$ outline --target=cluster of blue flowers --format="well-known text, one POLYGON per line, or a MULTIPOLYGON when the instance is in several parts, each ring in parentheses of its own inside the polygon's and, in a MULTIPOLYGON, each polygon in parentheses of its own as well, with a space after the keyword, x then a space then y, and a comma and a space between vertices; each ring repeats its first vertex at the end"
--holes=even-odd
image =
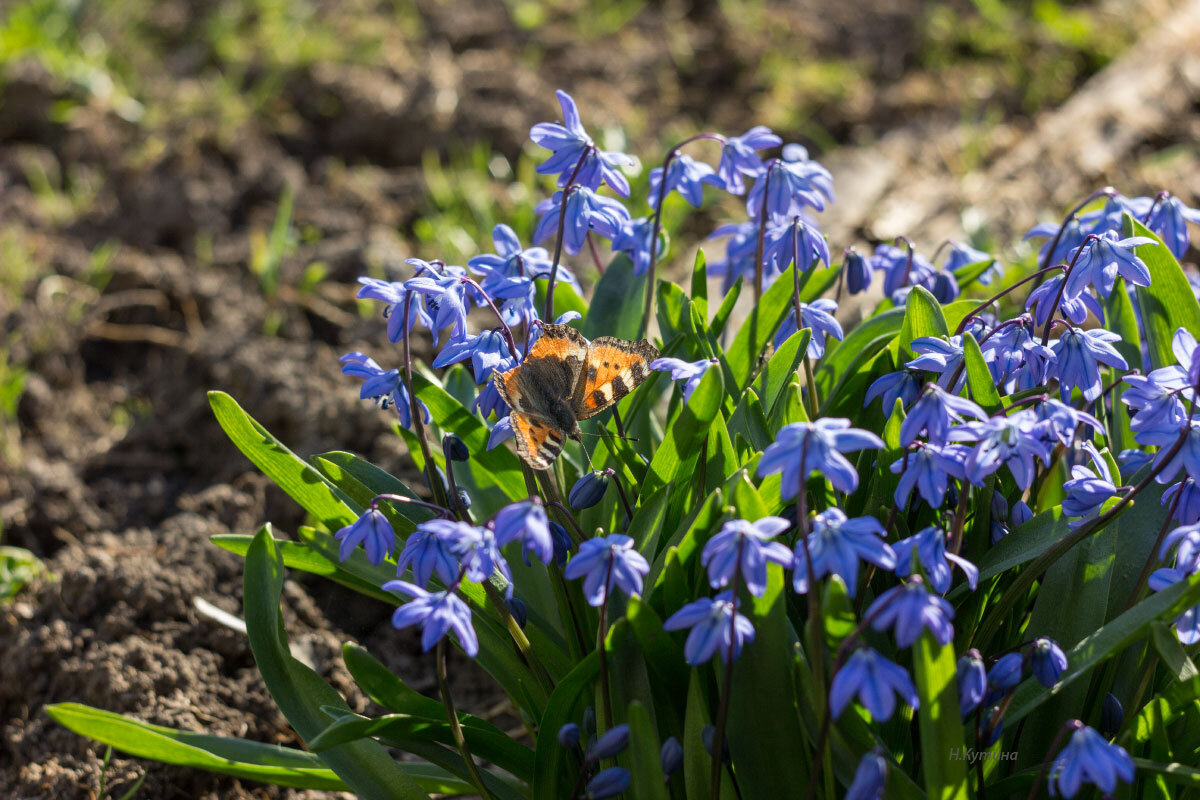
MULTIPOLYGON (((975 590, 980 569, 961 554, 968 490, 987 491, 992 544, 1033 518, 1031 487, 1060 458, 1070 468, 1061 508, 1072 529, 1101 524, 1103 515, 1138 492, 1123 479, 1144 467, 1167 489, 1162 498, 1179 526, 1163 538, 1157 556, 1174 562, 1149 576, 1149 588, 1159 591, 1200 571, 1200 418, 1195 414, 1200 368, 1197 340, 1183 328, 1174 336, 1175 365, 1152 370, 1131 368, 1118 334, 1085 324, 1090 317, 1104 324, 1104 299, 1151 282, 1151 271, 1135 250, 1156 240, 1121 234, 1124 214, 1142 219, 1177 257, 1188 249, 1188 222, 1200 222, 1200 213, 1171 196, 1127 198, 1109 189, 1103 208, 1030 230, 1027 239, 1046 239, 1023 313, 1003 320, 991 311, 1012 286, 965 317, 951 336, 914 338, 899 370, 875 379, 866 392, 866 406, 879 399, 886 417, 900 412, 899 457, 884 466, 898 476, 889 524, 869 515, 850 517, 833 501, 810 513, 805 503, 814 473, 842 500, 859 489, 859 473, 847 454, 886 448, 882 438, 839 417, 784 425, 756 465, 759 477, 779 475, 782 499, 796 501, 794 518, 728 519, 704 546, 700 560, 714 594, 687 602, 664 621, 666 631, 687 631, 683 657, 693 666, 719 658, 728 668, 755 639, 755 625, 740 609, 740 595, 763 596, 771 564, 790 570, 794 592, 811 596, 836 575, 853 599, 876 570, 894 575, 867 607, 858 630, 844 641, 830 682, 828 710, 835 719, 855 700, 877 721, 889 720, 901 704, 916 709, 919 695, 907 670, 861 640, 864 630, 890 635, 898 649, 910 648, 925 633, 944 646, 954 640, 954 610, 946 599, 957 569, 975 590), (1118 461, 1095 444, 1117 385, 1137 444, 1157 451, 1125 450, 1118 461), (959 394, 967 380, 968 336, 975 341, 992 381, 1010 403, 990 410, 959 394), (898 513, 916 512, 929 523, 902 539, 887 542, 898 513), (1000 470, 1018 491, 1001 492, 1000 470)), ((531 139, 552 153, 537 172, 556 177, 558 191, 538 206, 534 242, 555 241, 555 251, 522 245, 512 228, 499 224, 492 233, 495 253, 477 256, 462 267, 411 258, 415 276, 402 283, 362 277, 359 296, 384 302, 388 340, 405 343, 405 369, 385 369, 361 352, 343 356, 343 373, 362 379, 361 396, 395 408, 405 428, 429 422, 429 412, 412 394, 408 339, 417 323, 445 342, 431 364, 439 368, 464 361, 480 387, 473 409, 492 424, 489 449, 512 435, 507 409, 490 378, 520 364, 541 327, 536 281, 579 285, 560 253, 577 254, 600 239, 632 260, 635 275, 652 274, 663 247, 660 210, 671 191, 698 208, 708 185, 745 198, 747 221, 720 226, 713 236, 728 237, 723 258, 708 265, 728 291, 738 280, 753 280, 759 292, 793 264, 801 271, 832 265, 830 249, 813 216, 835 200, 831 175, 796 144, 784 147, 780 158, 760 156, 783 141, 761 125, 735 137, 703 133, 676 146, 649 176, 648 215, 634 218, 620 198, 630 198, 629 155, 602 150, 586 132, 571 96, 558 92, 564 122, 534 125, 531 139), (716 141, 722 150, 716 168, 681 151, 698 139, 716 141), (473 308, 489 308, 497 327, 471 334, 466 317, 473 308)), ((480 526, 447 507, 416 527, 396 559, 397 577, 382 588, 408 597, 392 618, 396 627, 419 627, 426 651, 450 634, 471 657, 480 649, 460 583, 492 581, 507 585, 506 606, 519 625, 526 619, 503 548, 560 568, 566 580, 581 580, 585 602, 604 611, 615 593, 639 596, 651 567, 628 535, 573 536, 551 519, 537 497, 506 506, 480 526)), ((887 300, 901 306, 918 286, 944 304, 957 299, 966 280, 994 284, 1005 271, 990 255, 957 241, 926 259, 905 239, 865 255, 846 249, 837 294, 868 292, 878 271, 887 300)), ((981 747, 997 741, 1008 701, 1027 674, 1051 688, 1069 667, 1059 644, 1040 636, 988 659, 972 648, 958 659, 957 685, 963 719, 975 714, 981 747)), ((1050 768, 1051 791, 1072 798, 1087 781, 1110 793, 1118 780, 1132 781, 1133 764, 1126 751, 1074 720, 1069 741, 1050 768)), ((797 300, 775 335, 776 346, 801 329, 811 330, 806 358, 820 361, 832 340, 844 339, 835 299, 797 300)), ((588 797, 612 797, 629 787, 630 773, 622 768, 594 769, 628 743, 628 727, 615 726, 596 739, 594 722, 583 751, 588 797)), ((396 537, 380 504, 407 499, 381 495, 359 519, 337 533, 344 561, 361 545, 374 565, 392 556, 396 537)), ((678 382, 685 403, 718 360, 663 357, 650 364, 678 382)), ((880 797, 889 762, 875 749, 864 755, 847 796, 880 797)), ((578 510, 598 503, 615 474, 611 469, 586 474, 570 492, 570 506, 578 510)), ((1200 643, 1200 605, 1174 620, 1183 643, 1200 643)), ((661 750, 664 775, 678 770, 683 750, 673 737, 661 750)), ((557 733, 565 750, 580 747, 580 730, 572 722, 557 733)))

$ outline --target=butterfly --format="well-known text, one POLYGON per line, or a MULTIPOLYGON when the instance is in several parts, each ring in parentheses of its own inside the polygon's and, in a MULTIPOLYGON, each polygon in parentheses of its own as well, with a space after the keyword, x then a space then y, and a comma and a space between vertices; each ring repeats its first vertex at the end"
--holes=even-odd
POLYGON ((548 470, 562 450, 566 438, 581 440, 580 420, 588 419, 613 405, 644 381, 650 373, 648 363, 658 357, 660 351, 645 340, 633 342, 611 337, 600 337, 590 342, 574 328, 558 324, 546 324, 522 363, 507 372, 493 374, 493 382, 501 397, 513 410, 510 417, 518 454, 533 469, 548 470))

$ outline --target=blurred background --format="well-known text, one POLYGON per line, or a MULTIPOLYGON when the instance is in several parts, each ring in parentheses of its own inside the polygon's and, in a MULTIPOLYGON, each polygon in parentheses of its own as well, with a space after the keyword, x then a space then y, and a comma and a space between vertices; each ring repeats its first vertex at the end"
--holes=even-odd
MULTIPOLYGON (((357 399, 358 383, 339 375, 337 356, 362 349, 388 367, 396 362, 374 307, 354 301, 356 276, 402 277, 405 257, 441 258, 455 264, 489 248, 492 225, 508 221, 526 240, 548 184, 532 173, 542 154, 526 140, 531 124, 559 118, 555 88, 573 93, 588 127, 608 147, 640 154, 645 166, 634 193, 671 143, 702 129, 736 134, 760 123, 805 146, 833 171, 839 202, 821 220, 835 250, 908 235, 927 254, 950 235, 1009 258, 1020 257, 1019 235, 1108 182, 1131 196, 1169 188, 1194 207, 1200 197, 1200 1, 819 0, 664 0, 340 0, 1 0, 0 7, 0 539, 0 769, 0 797, 96 797, 102 771, 115 798, 148 768, 143 797, 240 798, 302 794, 117 758, 104 768, 102 749, 53 725, 40 712, 46 702, 76 700, 190 730, 297 744, 257 677, 245 638, 195 610, 197 597, 239 614, 241 562, 206 542, 213 533, 252 532, 268 518, 286 533, 303 521, 298 509, 254 472, 212 421, 204 391, 223 388, 300 455, 345 448, 402 473, 405 453, 388 415, 357 399)), ((362 641, 417 688, 432 685, 431 669, 411 638, 391 631, 384 609, 340 602, 335 588, 298 580, 284 590, 291 637, 340 691, 352 693, 337 649, 347 637, 362 641)), ((721 201, 692 216, 668 206, 668 221, 694 239, 738 215, 737 201, 721 201)), ((490 714, 491 693, 471 668, 460 664, 455 681, 464 706, 490 714)))

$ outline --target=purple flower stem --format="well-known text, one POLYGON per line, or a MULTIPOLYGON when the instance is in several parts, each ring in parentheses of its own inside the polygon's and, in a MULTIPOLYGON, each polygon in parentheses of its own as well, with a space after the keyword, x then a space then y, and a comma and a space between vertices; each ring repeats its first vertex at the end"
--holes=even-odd
MULTIPOLYGON (((793 311, 795 316, 797 331, 801 330, 802 326, 801 318, 800 277, 801 263, 799 259, 799 238, 798 234, 801 222, 800 216, 796 216, 793 221, 793 311)), ((811 421, 815 422, 819 413, 811 362, 806 355, 804 362, 808 392, 809 413, 811 421)))
POLYGON ((548 280, 544 318, 554 320, 553 301, 557 275, 562 252, 565 227, 566 207, 570 192, 580 170, 594 148, 585 146, 575 167, 562 190, 559 209, 559 216, 554 255, 548 280))
POLYGON ((956 336, 962 334, 970 320, 974 318, 981 312, 1022 285, 1049 272, 1061 269, 1059 265, 1046 267, 1018 281, 1011 286, 998 293, 976 307, 960 322, 955 331, 956 336))
POLYGON ((712 800, 719 800, 721 787, 721 774, 724 761, 724 734, 727 723, 732 689, 732 680, 735 650, 737 639, 736 631, 738 584, 741 570, 744 541, 739 541, 737 559, 731 587, 731 597, 735 607, 730 618, 730 642, 728 658, 724 668, 723 685, 714 730, 711 755, 712 765, 711 774, 712 800))
POLYGON ((585 238, 595 267, 600 275, 604 274, 605 270, 594 240, 589 231, 585 238))
POLYGON ((763 259, 764 253, 765 229, 767 224, 767 201, 769 193, 771 170, 778 159, 772 159, 765 164, 764 175, 764 189, 762 201, 759 213, 759 226, 757 237, 755 263, 755 283, 754 287, 756 304, 760 299, 763 293, 764 271, 763 259))
POLYGON ((913 264, 915 252, 912 242, 906 236, 899 236, 893 241, 897 246, 901 244, 905 245, 907 250, 907 256, 903 281, 902 285, 905 286, 909 285, 911 269, 913 264))
POLYGON ((726 137, 715 133, 701 133, 684 140, 670 149, 664 159, 660 183, 657 194, 657 202, 653 216, 653 228, 650 246, 650 258, 646 276, 644 309, 641 331, 644 336, 648 331, 653 309, 656 269, 661 228, 661 216, 666 193, 667 176, 670 165, 684 146, 693 142, 706 139, 718 141, 724 144, 726 137))
POLYGON ((448 485, 448 491, 458 519, 469 524, 474 524, 468 509, 459 496, 458 488, 454 477, 453 460, 449 454, 451 438, 447 435, 443 440, 443 451, 445 467, 445 473, 448 485))
POLYGON ((422 506, 436 512, 441 517, 449 519, 455 516, 454 512, 446 507, 426 502, 404 495, 386 493, 377 495, 373 498, 370 504, 371 508, 377 509, 380 502, 385 500, 394 502, 405 503, 422 506))
POLYGON ((605 596, 600 608, 598 628, 599 638, 598 646, 599 654, 599 664, 602 699, 603 727, 603 732, 610 730, 613 725, 613 717, 611 691, 609 683, 606 648, 607 628, 607 612, 612 590, 612 576, 614 559, 610 556, 607 569, 605 588, 605 596))
POLYGON ((510 328, 504 320, 500 312, 491 297, 485 293, 481 286, 475 281, 468 277, 462 277, 462 282, 473 287, 486 302, 496 317, 500 324, 500 328, 505 338, 506 344, 513 359, 518 362, 521 360, 510 328))
MULTIPOLYGON (((1050 259, 1056 251, 1063 232, 1071 220, 1075 218, 1085 206, 1102 196, 1113 197, 1118 193, 1112 186, 1107 186, 1090 194, 1079 203, 1065 216, 1048 249, 1042 265, 1043 269, 1047 267, 1050 259)), ((1042 284, 1039 279, 1038 285, 1042 284)))
POLYGON ((1075 718, 1064 723, 1059 729, 1048 750, 1037 777, 1030 788, 1027 800, 1036 800, 1040 787, 1046 779, 1047 773, 1063 737, 1069 731, 1074 731, 1084 727, 1083 723, 1075 718))
MULTIPOLYGON (((403 336, 404 378, 409 399, 411 419, 419 442, 425 464, 426 478, 432 495, 437 505, 445 508, 449 505, 440 482, 437 478, 435 466, 430 450, 416 395, 412 383, 412 362, 409 331, 403 336)), ((403 309, 404 321, 409 320, 413 292, 405 292, 403 309)))
POLYGON ((481 798, 488 799, 492 797, 482 780, 462 730, 449 687, 447 676, 446 639, 444 637, 438 641, 436 651, 437 676, 441 697, 446 708, 449 725, 457 748, 465 763, 472 782, 479 792, 481 798))
POLYGON ((1170 196, 1170 191, 1162 190, 1156 194, 1152 203, 1142 220, 1142 225, 1148 225, 1150 218, 1160 202, 1170 196))

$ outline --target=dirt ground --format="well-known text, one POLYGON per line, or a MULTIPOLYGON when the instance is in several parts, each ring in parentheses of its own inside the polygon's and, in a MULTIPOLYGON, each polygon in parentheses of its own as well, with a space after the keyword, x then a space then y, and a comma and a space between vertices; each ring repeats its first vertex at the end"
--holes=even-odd
MULTIPOLYGON (((0 798, 94 798, 104 749, 53 724, 41 711, 47 702, 78 701, 170 726, 294 745, 298 743, 258 678, 246 639, 195 611, 196 597, 240 614, 241 561, 207 543, 214 533, 251 532, 268 519, 286 533, 302 522, 302 513, 231 446, 209 413, 205 390, 226 390, 298 454, 348 449, 401 474, 410 469, 386 414, 357 399, 357 384, 339 375, 337 357, 346 351, 384 352, 383 324, 353 303, 353 279, 369 270, 395 270, 419 247, 413 227, 428 207, 422 156, 479 140, 515 160, 532 122, 557 118, 553 89, 571 87, 582 107, 626 124, 637 142, 653 142, 655 130, 687 130, 697 119, 734 134, 761 120, 788 125, 779 86, 764 85, 758 61, 766 46, 726 19, 718 2, 653 4, 616 31, 577 44, 579 20, 559 13, 537 28, 519 27, 501 3, 418 1, 411 11, 420 26, 389 29, 377 65, 319 60, 283 69, 262 103, 268 112, 223 118, 203 102, 202 65, 218 57, 191 41, 214 3, 151 3, 144 20, 170 56, 141 85, 145 117, 134 121, 113 102, 78 101, 78 89, 35 58, 8 62, 0 88, 0 353, 27 374, 14 419, 0 439, 0 519, 5 543, 27 548, 45 560, 49 575, 0 608, 0 798), (250 268, 286 185, 295 191, 293 227, 304 234, 281 264, 280 290, 271 297, 250 268), (327 277, 310 291, 296 288, 311 263, 324 263, 327 277), (71 99, 71 115, 55 112, 71 99)), ((955 126, 970 85, 931 88, 914 49, 918 1, 882 0, 864 5, 809 0, 763 6, 770 37, 791 36, 802 51, 857 59, 866 83, 782 131, 818 147, 859 142, 856 158, 905 125, 955 126)), ((432 686, 432 666, 411 637, 391 630, 385 608, 299 576, 284 588, 289 635, 356 708, 367 709, 340 663, 340 643, 357 639, 422 691, 432 686)), ((141 797, 272 798, 306 794, 116 756, 106 779, 117 797, 145 770, 141 797)), ((497 700, 486 680, 465 662, 455 670, 456 692, 466 708, 485 709, 497 700)), ((1195 94, 1189 124, 1155 133, 1154 151, 1169 151, 1194 132, 1195 94)), ((1022 98, 1000 97, 1001 125, 1021 126, 1022 98)), ((840 221, 848 231, 865 229, 852 215, 840 221)), ((1060 200, 1040 192, 1030 208, 1060 200)), ((1073 80, 1080 84, 1094 67, 1084 64, 1073 80)))

